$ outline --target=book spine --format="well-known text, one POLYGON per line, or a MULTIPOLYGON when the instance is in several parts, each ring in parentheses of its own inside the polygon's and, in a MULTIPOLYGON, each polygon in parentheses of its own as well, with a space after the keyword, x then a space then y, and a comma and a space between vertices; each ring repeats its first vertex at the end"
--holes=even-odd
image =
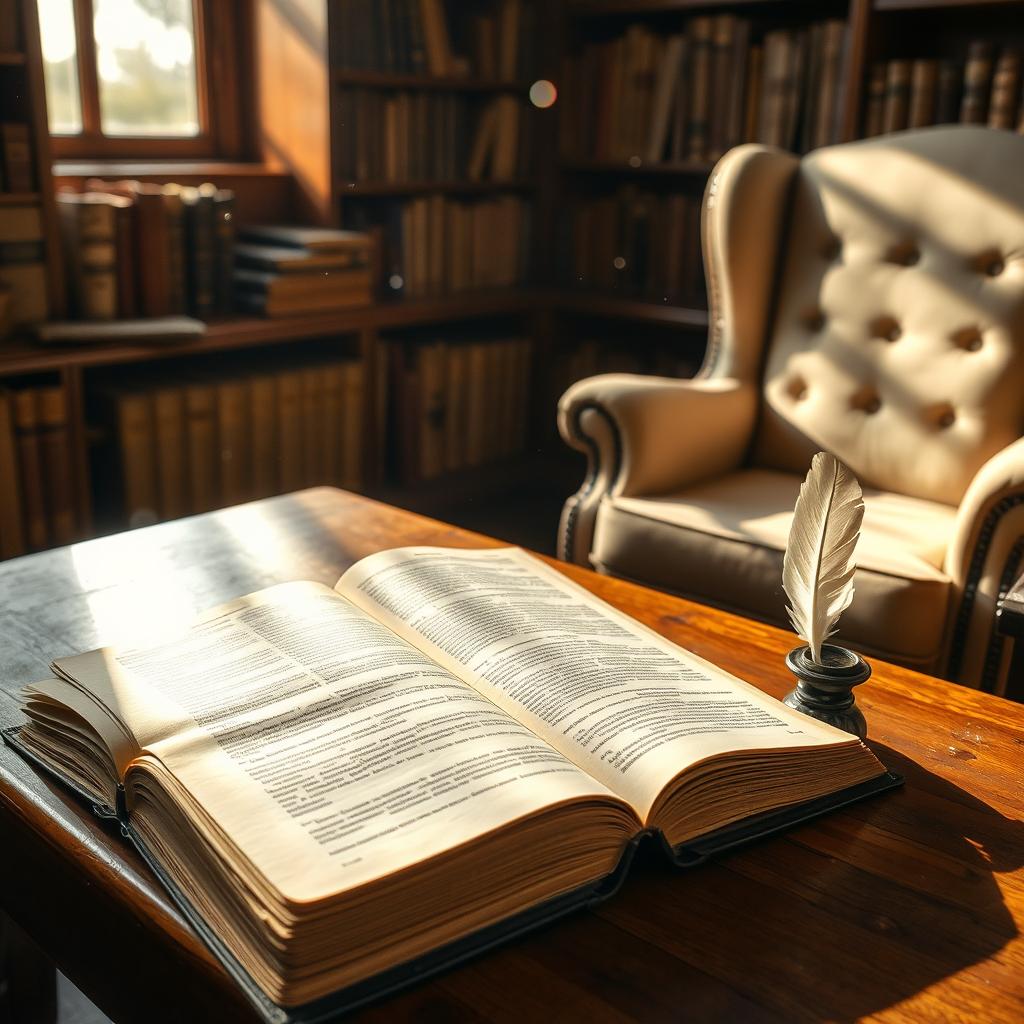
POLYGON ((989 127, 1002 130, 1015 130, 1017 121, 1017 110, 1021 89, 1021 54, 1011 50, 1005 50, 1000 55, 993 74, 990 108, 988 118, 989 127))
POLYGON ((342 416, 341 482, 344 487, 353 491, 361 491, 364 485, 365 416, 366 412, 364 397, 366 386, 366 373, 362 361, 351 360, 344 365, 342 416))
POLYGON ((234 216, 235 198, 232 190, 218 189, 214 197, 214 207, 216 263, 213 311, 224 315, 230 313, 233 307, 232 296, 232 278, 234 262, 235 224, 234 216))
POLYGON ((48 530, 51 543, 68 544, 76 538, 77 529, 70 436, 68 431, 67 410, 64 389, 60 386, 35 388, 39 432, 39 451, 43 482, 48 530))
POLYGON ((278 402, 276 377, 271 374, 259 374, 248 379, 249 397, 250 431, 252 454, 253 490, 256 497, 266 497, 278 493, 278 465, 279 461, 277 419, 278 402))
POLYGON ((969 45, 964 74, 964 86, 960 112, 960 122, 967 124, 986 124, 993 70, 993 55, 991 43, 984 41, 974 41, 969 45))
POLYGON ((344 415, 346 363, 336 362, 321 367, 322 395, 322 438, 321 467, 322 471, 320 483, 335 484, 340 482, 342 474, 342 451, 344 443, 344 415))
POLYGON ((35 181, 29 127, 25 122, 2 122, 0 126, 0 152, 5 190, 14 193, 34 191, 35 181))
POLYGON ((189 507, 192 513, 202 513, 218 507, 216 396, 213 385, 198 382, 185 386, 185 397, 189 507))
POLYGON ((34 389, 24 388, 13 392, 14 422, 20 488, 24 504, 23 513, 23 522, 28 545, 31 550, 41 550, 48 545, 48 537, 45 495, 38 432, 37 406, 34 389))
POLYGON ((163 190, 164 222, 166 227, 167 279, 168 292, 167 303, 168 312, 172 314, 186 313, 187 306, 185 235, 184 210, 180 186, 167 184, 163 190))
POLYGON ((447 412, 446 391, 446 344, 434 343, 421 347, 419 355, 419 411, 420 419, 417 432, 419 439, 419 477, 425 480, 441 475, 444 471, 444 453, 445 421, 447 412))
POLYGON ((217 425, 220 483, 220 503, 228 507, 248 500, 251 492, 250 448, 247 435, 249 419, 247 405, 248 393, 246 383, 242 380, 233 379, 220 382, 217 388, 217 425))
POLYGON ((303 384, 301 371, 283 371, 278 377, 277 384, 278 410, 278 428, 280 463, 280 488, 285 493, 301 489, 304 485, 304 459, 302 402, 303 384))
POLYGON ((7 391, 0 391, 0 488, 0 558, 17 557, 25 552, 25 533, 22 520, 23 506, 21 479, 19 469, 12 393, 7 391))
POLYGON ((188 512, 188 496, 186 454, 186 424, 184 391, 178 387, 159 388, 153 395, 155 433, 157 485, 160 519, 165 520, 180 518, 188 512))
POLYGON ((689 118, 687 126, 687 158, 698 161, 706 159, 709 151, 709 131, 710 95, 712 84, 712 46, 713 18, 701 16, 693 19, 690 25, 691 83, 689 118))
POLYGON ((155 451, 154 420, 151 396, 144 392, 125 392, 116 396, 116 414, 123 493, 123 514, 130 527, 149 525, 157 520, 158 494, 155 470, 155 451))
POLYGON ((884 133, 905 129, 908 122, 911 69, 911 61, 898 59, 888 62, 886 73, 885 98, 883 109, 882 128, 884 133))
POLYGON ((936 95, 938 76, 938 63, 933 60, 917 60, 913 62, 908 121, 908 128, 919 128, 933 124, 935 119, 936 95))

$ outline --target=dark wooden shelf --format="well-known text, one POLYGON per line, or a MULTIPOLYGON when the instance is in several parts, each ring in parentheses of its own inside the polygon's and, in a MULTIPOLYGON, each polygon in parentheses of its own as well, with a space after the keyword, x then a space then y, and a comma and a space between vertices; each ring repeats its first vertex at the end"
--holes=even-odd
POLYGON ((394 182, 379 181, 367 182, 349 182, 342 180, 337 181, 335 185, 339 198, 413 195, 438 193, 451 194, 464 194, 485 193, 501 191, 526 191, 536 188, 536 182, 529 180, 514 179, 508 180, 452 181, 394 182))
POLYGON ((1005 6, 1012 5, 1021 6, 1021 0, 873 0, 873 8, 877 11, 898 11, 925 10, 944 8, 972 8, 982 6, 1005 6))
POLYGON ((791 6, 786 4, 779 4, 779 0, 583 0, 583 2, 566 4, 566 11, 570 16, 583 17, 590 17, 606 15, 639 15, 679 11, 700 8, 757 6, 772 3, 782 6, 791 6))
POLYGON ((708 177, 716 163, 707 161, 651 162, 639 160, 632 163, 628 162, 573 158, 560 160, 561 169, 572 173, 643 177, 648 176, 675 177, 708 177))
POLYGON ((502 289, 483 291, 468 291, 446 295, 376 304, 356 309, 278 318, 240 316, 211 321, 202 337, 186 343, 141 345, 129 342, 96 346, 43 346, 24 341, 0 342, 0 376, 83 367, 124 364, 267 345, 297 340, 344 335, 366 329, 384 329, 493 315, 507 315, 533 310, 537 293, 524 289, 502 289))
POLYGON ((385 89, 423 89, 453 91, 484 92, 520 92, 525 94, 528 90, 528 85, 520 82, 502 81, 460 77, 394 73, 360 70, 337 70, 332 74, 335 85, 349 85, 385 89))
POLYGON ((0 66, 20 66, 25 64, 25 57, 24 53, 17 51, 0 51, 0 66))
POLYGON ((567 312, 605 316, 642 322, 666 324, 681 327, 706 330, 709 321, 707 309, 687 307, 637 298, 594 292, 566 290, 547 294, 547 301, 553 308, 567 312))
POLYGON ((16 205, 37 204, 41 201, 41 197, 39 193, 35 192, 0 192, 0 207, 16 205))

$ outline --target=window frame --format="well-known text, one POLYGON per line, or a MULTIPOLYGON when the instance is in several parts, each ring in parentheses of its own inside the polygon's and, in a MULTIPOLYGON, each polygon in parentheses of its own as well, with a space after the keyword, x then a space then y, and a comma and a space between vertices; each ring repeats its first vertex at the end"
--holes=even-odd
POLYGON ((211 0, 192 0, 194 32, 197 108, 200 130, 195 136, 105 136, 101 130, 98 76, 93 22, 93 0, 72 0, 77 50, 77 68, 83 130, 75 134, 50 134, 52 154, 58 160, 119 159, 161 160, 166 159, 243 159, 251 149, 251 121, 243 105, 242 76, 252 72, 251 64, 245 60, 252 24, 250 5, 211 0), (237 40, 237 46, 221 46, 214 53, 212 40, 237 40))

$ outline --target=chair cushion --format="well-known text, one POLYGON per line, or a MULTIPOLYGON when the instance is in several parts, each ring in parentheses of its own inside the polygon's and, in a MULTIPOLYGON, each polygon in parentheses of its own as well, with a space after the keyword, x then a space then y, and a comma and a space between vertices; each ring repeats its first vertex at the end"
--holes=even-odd
MULTIPOLYGON (((788 627, 785 596, 781 586, 783 554, 802 477, 765 469, 748 469, 676 493, 655 498, 606 497, 598 511, 592 560, 598 570, 636 580, 788 627)), ((856 649, 927 671, 940 664, 951 583, 940 567, 954 526, 955 507, 865 487, 865 518, 856 552, 855 599, 841 619, 838 639, 856 649)))

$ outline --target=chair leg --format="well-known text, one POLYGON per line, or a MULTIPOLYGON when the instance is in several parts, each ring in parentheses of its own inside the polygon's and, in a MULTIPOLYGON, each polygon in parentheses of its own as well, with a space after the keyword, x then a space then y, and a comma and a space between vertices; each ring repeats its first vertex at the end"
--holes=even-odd
POLYGON ((18 1024, 57 1024, 57 986, 55 966, 27 935, 4 913, 0 910, 0 1020, 18 1024))

